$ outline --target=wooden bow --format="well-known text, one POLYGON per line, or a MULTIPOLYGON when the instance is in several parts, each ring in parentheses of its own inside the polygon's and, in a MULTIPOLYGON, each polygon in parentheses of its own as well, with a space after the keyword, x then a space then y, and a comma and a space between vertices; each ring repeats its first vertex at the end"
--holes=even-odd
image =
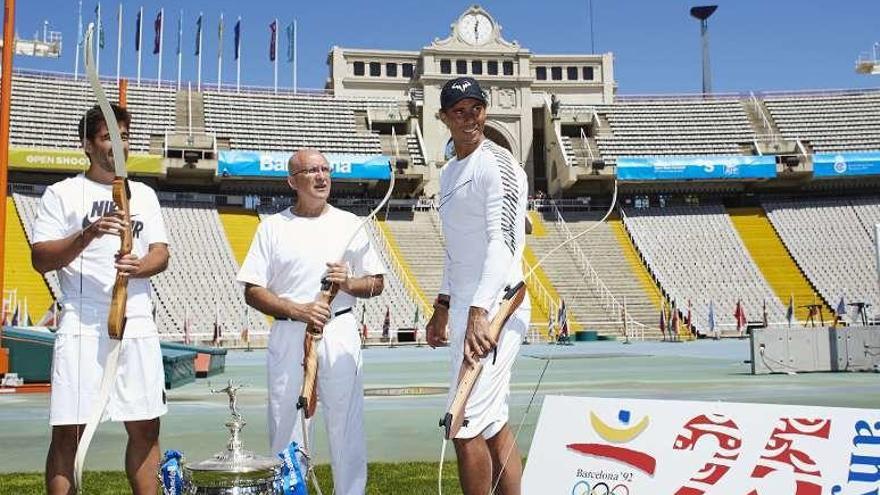
MULTIPOLYGON (((128 279, 118 270, 113 288, 107 323, 109 336, 111 340, 110 349, 105 364, 98 398, 92 415, 86 425, 78 445, 74 461, 74 483, 78 492, 82 493, 82 472, 87 451, 105 410, 116 378, 120 350, 125 329, 128 279)), ((120 255, 125 255, 131 253, 133 241, 130 226, 130 211, 129 207, 130 191, 128 185, 123 144, 120 129, 113 110, 100 82, 94 60, 94 24, 90 23, 85 34, 83 46, 86 71, 110 135, 114 161, 115 175, 112 186, 112 196, 117 208, 122 211, 124 220, 127 226, 121 234, 120 255)))
MULTIPOLYGON (((440 426, 445 429, 444 437, 448 440, 453 439, 462 427, 468 425, 465 416, 465 408, 469 397, 482 371, 484 366, 479 356, 473 355, 474 365, 469 364, 468 359, 463 359, 453 400, 440 422, 440 426)), ((520 306, 526 295, 526 283, 522 281, 512 287, 508 288, 503 297, 497 312, 489 324, 488 332, 493 341, 498 342, 504 326, 512 315, 520 306)))

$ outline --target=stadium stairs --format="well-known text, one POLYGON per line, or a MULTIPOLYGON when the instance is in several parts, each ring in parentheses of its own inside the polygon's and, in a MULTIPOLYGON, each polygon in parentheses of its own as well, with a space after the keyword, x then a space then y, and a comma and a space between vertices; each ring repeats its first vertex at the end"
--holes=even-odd
MULTIPOLYGON (((602 281, 620 302, 626 297, 628 316, 645 326, 645 338, 660 338, 660 333, 653 323, 657 318, 658 311, 640 282, 631 269, 621 270, 621 245, 609 224, 601 224, 585 239, 577 241, 602 281)), ((549 257, 542 266, 555 289, 566 302, 569 312, 585 330, 594 330, 605 336, 620 336, 622 331, 621 317, 603 303, 603 298, 594 288, 580 268, 574 252, 569 248, 564 248, 549 257)), ((555 221, 547 222, 556 215, 547 211, 544 216, 544 227, 548 235, 542 237, 532 236, 530 243, 539 260, 566 239, 562 227, 555 221)), ((574 235, 593 225, 601 217, 600 213, 571 212, 565 214, 567 226, 574 235)))
POLYGON ((744 208, 728 208, 727 210, 732 222, 754 261, 779 299, 786 305, 793 295, 795 306, 795 320, 804 321, 808 318, 808 308, 799 307, 814 301, 822 302, 825 316, 833 314, 828 304, 815 290, 784 245, 763 208, 757 207, 746 207, 744 208))
POLYGON ((21 303, 23 309, 26 300, 30 319, 35 324, 39 322, 47 311, 51 309, 54 300, 42 275, 34 270, 31 263, 31 249, 25 233, 24 226, 15 205, 12 196, 6 198, 7 204, 6 230, 5 243, 5 263, 4 272, 5 286, 7 290, 17 289, 17 298, 21 303))
MULTIPOLYGON (((551 317, 555 320, 558 316, 558 307, 561 297, 543 267, 539 265, 533 274, 535 281, 531 281, 527 286, 529 290, 532 313, 531 319, 532 323, 539 325, 543 323, 547 325, 551 317)), ((527 238, 527 243, 524 250, 524 274, 539 262, 540 258, 530 244, 536 239, 545 238, 549 233, 539 213, 534 211, 529 211, 528 215, 532 225, 532 232, 527 238)), ((570 332, 580 331, 583 327, 571 311, 567 311, 567 319, 570 332)), ((546 336, 548 328, 539 326, 539 333, 546 336)))
MULTIPOLYGON (((391 211, 385 220, 378 223, 394 254, 406 268, 408 277, 415 282, 419 290, 418 297, 427 303, 433 299, 440 287, 445 256, 444 243, 438 219, 435 213, 430 211, 391 211)), ((532 284, 528 285, 529 293, 532 304, 532 324, 537 325, 541 335, 546 335, 546 326, 548 321, 547 304, 541 301, 540 293, 555 293, 549 280, 540 268, 533 274, 544 286, 544 292, 532 284)))
POLYGON ((423 307, 431 307, 431 303, 422 287, 419 285, 411 267, 401 252, 396 238, 391 230, 389 223, 384 219, 377 221, 380 233, 384 238, 386 247, 391 258, 396 259, 405 274, 404 281, 407 290, 414 300, 421 301, 423 307))
POLYGON ((622 256, 626 259, 631 272, 639 281, 645 293, 646 300, 650 302, 658 316, 663 297, 662 293, 644 263, 627 232, 619 216, 615 214, 613 217, 609 218, 608 223, 619 243, 622 256))

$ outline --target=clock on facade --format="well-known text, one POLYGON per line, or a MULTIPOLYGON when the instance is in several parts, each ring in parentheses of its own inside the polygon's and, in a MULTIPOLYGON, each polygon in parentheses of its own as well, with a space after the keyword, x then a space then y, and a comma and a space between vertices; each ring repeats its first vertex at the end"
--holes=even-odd
POLYGON ((494 29, 491 19, 484 13, 477 12, 475 13, 469 13, 465 15, 459 20, 458 27, 458 32, 461 39, 468 44, 476 46, 481 45, 489 41, 494 29))

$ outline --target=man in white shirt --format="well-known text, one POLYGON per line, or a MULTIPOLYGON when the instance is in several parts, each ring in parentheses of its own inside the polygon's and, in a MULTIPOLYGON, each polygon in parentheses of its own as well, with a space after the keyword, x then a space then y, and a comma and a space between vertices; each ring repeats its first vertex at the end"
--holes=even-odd
POLYGON ((475 356, 483 360, 484 368, 465 407, 466 422, 454 439, 462 489, 466 495, 486 495, 496 483, 500 494, 519 494, 522 465, 515 438, 508 425, 508 401, 511 370, 530 319, 528 297, 508 320, 497 342, 488 334, 488 322, 496 313, 505 290, 522 280, 522 258, 524 247, 528 186, 526 174, 508 151, 484 137, 483 130, 487 118, 486 99, 477 81, 467 76, 448 81, 442 89, 440 117, 450 131, 456 154, 441 171, 439 209, 447 252, 441 287, 434 305, 435 311, 427 327, 427 341, 433 346, 446 345, 447 322, 451 337, 450 403, 455 390, 462 359, 473 362, 475 356), (494 350, 498 356, 486 358, 494 350))
POLYGON ((363 424, 363 389, 360 336, 353 310, 357 298, 369 298, 382 293, 384 268, 357 216, 327 204, 331 188, 330 167, 324 156, 315 149, 301 149, 288 162, 288 183, 297 196, 294 206, 264 220, 259 227, 238 276, 238 281, 244 284, 247 304, 276 319, 270 331, 267 362, 269 399, 268 406, 269 437, 272 451, 278 453, 294 441, 302 445, 302 427, 296 405, 302 386, 305 329, 308 323, 324 331, 318 347, 318 369, 317 388, 328 437, 335 493, 343 495, 362 495, 366 490, 366 447, 363 424), (339 285, 339 291, 331 305, 316 301, 323 278, 339 285), (356 232, 353 242, 345 246, 356 232))
MULTIPOLYGON (((124 422, 128 437, 125 455, 125 468, 133 494, 155 494, 158 487, 156 472, 159 462, 159 417, 167 412, 164 393, 164 375, 157 328, 152 317, 149 277, 166 270, 169 256, 164 224, 155 192, 143 183, 129 181, 131 193, 130 204, 133 247, 131 254, 118 256, 121 232, 128 227, 112 199, 112 184, 115 174, 109 131, 99 107, 95 105, 79 122, 79 135, 90 164, 87 172, 49 186, 41 199, 33 229, 32 264, 39 273, 57 270, 60 278, 62 315, 54 347, 50 406, 51 442, 47 456, 45 480, 48 494, 67 494, 71 490, 75 454, 80 436, 97 403, 110 340, 106 329, 112 288, 118 272, 129 278, 125 328, 119 356, 117 376, 103 418, 124 422)), ((124 109, 112 104, 123 138, 123 147, 127 160, 130 114, 124 109)))

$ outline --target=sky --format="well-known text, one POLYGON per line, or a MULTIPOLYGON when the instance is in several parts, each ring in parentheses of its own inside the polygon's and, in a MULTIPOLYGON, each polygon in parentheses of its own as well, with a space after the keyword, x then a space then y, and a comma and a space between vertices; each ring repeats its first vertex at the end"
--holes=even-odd
MULTIPOLYGON (((292 86, 292 64, 287 64, 283 28, 296 17, 298 25, 298 87, 323 88, 328 75, 327 56, 331 47, 418 50, 449 34, 451 25, 473 1, 332 0, 321 2, 214 0, 123 1, 123 42, 122 75, 134 80, 137 66, 134 44, 136 11, 144 6, 142 78, 157 78, 158 57, 152 53, 154 19, 160 7, 166 8, 162 79, 177 81, 177 19, 183 8, 183 81, 196 81, 195 25, 199 12, 204 12, 202 76, 204 82, 217 82, 217 23, 222 11, 225 20, 222 83, 235 84, 232 29, 236 18, 242 16, 241 78, 244 86, 273 86, 273 66, 269 59, 269 25, 275 17, 280 20, 279 87, 292 86)), ((880 40, 880 0, 847 0, 842 2, 791 0, 721 0, 717 11, 709 21, 711 63, 714 92, 727 92, 880 87, 880 77, 855 74, 855 60, 880 40)), ((502 35, 537 54, 584 53, 613 53, 619 94, 658 94, 699 92, 701 87, 701 53, 698 22, 688 15, 689 8, 699 3, 673 0, 592 0, 592 24, 588 0, 489 0, 481 3, 502 27, 502 35)), ((15 67, 73 73, 78 1, 74 0, 16 0, 16 30, 22 38, 32 38, 48 20, 50 29, 62 32, 65 45, 58 60, 16 56, 15 67)), ((117 1, 101 1, 106 43, 100 58, 101 74, 116 76, 117 1)), ((96 0, 83 0, 83 24, 93 20, 96 0)))

